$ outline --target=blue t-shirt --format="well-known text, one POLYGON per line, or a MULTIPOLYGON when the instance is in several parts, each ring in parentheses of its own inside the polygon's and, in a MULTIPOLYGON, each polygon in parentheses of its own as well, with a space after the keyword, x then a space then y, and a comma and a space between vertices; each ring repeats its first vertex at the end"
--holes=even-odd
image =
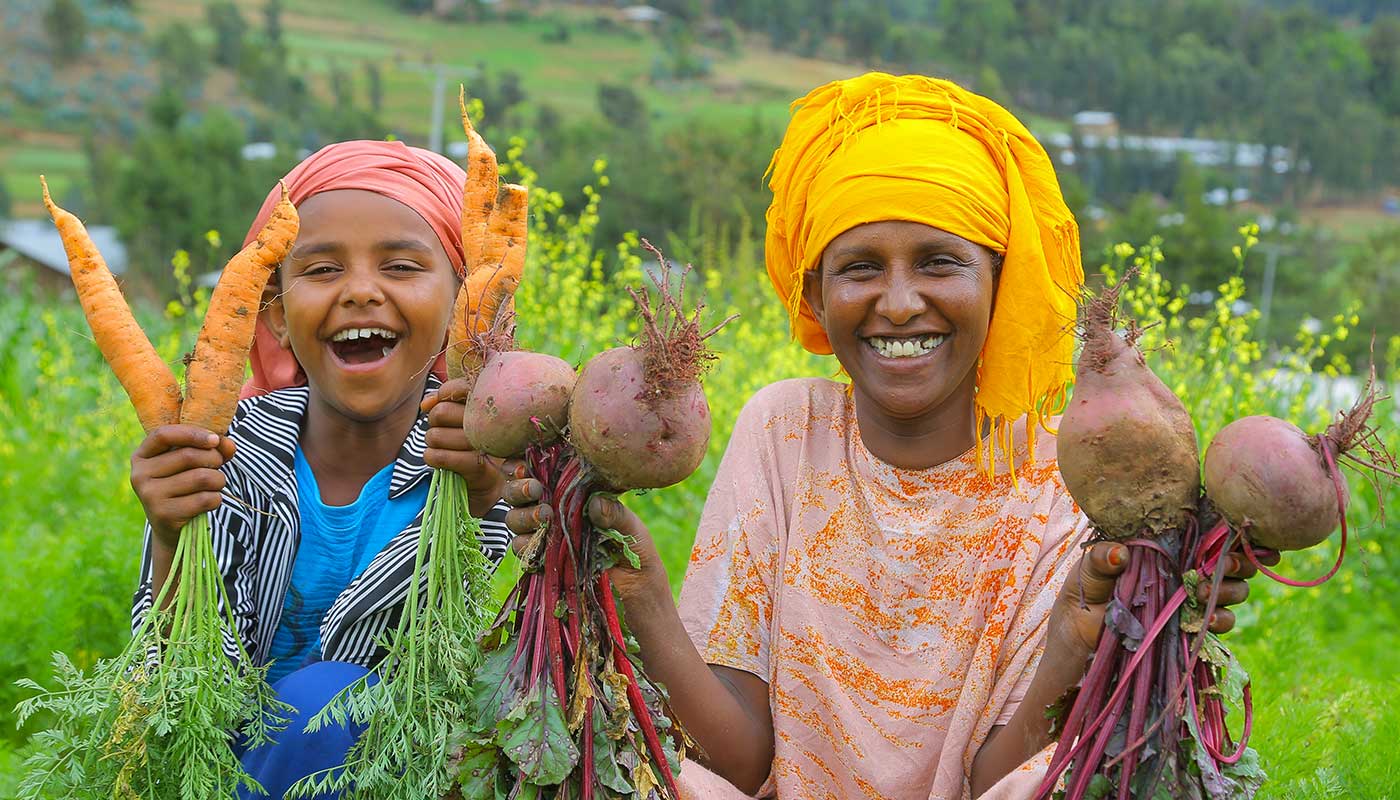
POLYGON ((321 656, 320 623, 343 590, 359 575, 390 540, 404 530, 424 508, 430 483, 425 481, 398 498, 388 498, 394 463, 385 466, 363 486, 358 498, 349 505, 338 506, 323 504, 317 481, 299 445, 294 455, 301 536, 282 613, 270 650, 271 663, 266 678, 270 684, 321 656))

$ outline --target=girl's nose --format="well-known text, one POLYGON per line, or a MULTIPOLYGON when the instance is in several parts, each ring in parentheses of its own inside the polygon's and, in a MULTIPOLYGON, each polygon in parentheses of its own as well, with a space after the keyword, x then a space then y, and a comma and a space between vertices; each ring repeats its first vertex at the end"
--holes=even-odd
POLYGON ((384 295, 378 281, 377 271, 364 269, 357 269, 351 268, 346 278, 342 293, 342 303, 347 305, 362 306, 383 303, 384 295))

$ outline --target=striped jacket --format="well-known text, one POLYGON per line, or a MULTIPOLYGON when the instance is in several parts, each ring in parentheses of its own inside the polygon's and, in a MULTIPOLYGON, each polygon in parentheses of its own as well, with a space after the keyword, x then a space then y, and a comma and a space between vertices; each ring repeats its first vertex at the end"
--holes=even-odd
MULTIPOLYGON (((221 505, 211 514, 210 525, 214 551, 224 580, 239 638, 254 663, 265 662, 281 617, 300 537, 294 455, 309 396, 308 388, 299 386, 240 401, 228 434, 236 445, 236 456, 221 468, 227 480, 221 505)), ((412 523, 393 538, 340 595, 321 621, 322 659, 372 666, 382 658, 381 639, 396 626, 411 578, 422 519, 421 510, 412 523)), ((390 484, 390 498, 397 498, 430 477, 432 469, 423 462, 428 418, 421 412, 397 455, 390 484)), ((482 548, 495 563, 503 556, 511 537, 503 521, 507 506, 499 503, 482 522, 482 548)), ((152 606, 150 528, 148 523, 139 584, 133 606, 133 629, 152 606)), ((230 658, 237 658, 236 642, 227 636, 223 648, 230 658)), ((429 375, 427 389, 435 389, 440 381, 429 375)))

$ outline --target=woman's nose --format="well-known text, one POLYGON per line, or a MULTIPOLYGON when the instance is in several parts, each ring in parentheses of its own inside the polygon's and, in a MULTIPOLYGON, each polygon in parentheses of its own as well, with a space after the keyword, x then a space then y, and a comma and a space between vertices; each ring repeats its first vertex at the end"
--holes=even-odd
POLYGON ((903 325, 926 310, 926 303, 912 281, 891 269, 885 286, 876 307, 877 312, 895 325, 903 325))

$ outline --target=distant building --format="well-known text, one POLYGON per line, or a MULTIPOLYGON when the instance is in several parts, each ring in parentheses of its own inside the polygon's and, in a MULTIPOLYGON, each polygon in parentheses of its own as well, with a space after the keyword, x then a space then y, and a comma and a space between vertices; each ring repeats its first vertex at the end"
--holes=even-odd
MULTIPOLYGON (((67 258, 59 235, 51 220, 0 220, 0 277, 0 285, 11 286, 16 283, 31 282, 49 291, 60 292, 72 289, 67 258)), ((117 275, 123 274, 127 267, 127 254, 113 227, 99 225, 89 225, 87 231, 112 272, 117 275)))
POLYGON ((1184 137, 1125 135, 1103 135, 1079 130, 1076 125, 1077 136, 1062 131, 1036 136, 1047 149, 1060 151, 1061 163, 1072 163, 1076 156, 1065 159, 1064 151, 1073 151, 1076 143, 1087 150, 1099 149, 1139 151, 1152 153, 1163 161, 1172 161, 1183 155, 1198 165, 1223 167, 1234 166, 1247 169, 1268 170, 1280 175, 1295 168, 1294 157, 1290 149, 1280 146, 1270 147, 1256 143, 1184 137))
POLYGON ((1119 125, 1115 115, 1112 111, 1084 110, 1074 114, 1072 120, 1075 131, 1082 136, 1088 135, 1102 137, 1113 137, 1119 134, 1119 125))
POLYGON ((664 11, 648 5, 633 5, 622 9, 622 16, 624 21, 631 24, 645 26, 650 26, 658 24, 664 20, 666 15, 664 11))

